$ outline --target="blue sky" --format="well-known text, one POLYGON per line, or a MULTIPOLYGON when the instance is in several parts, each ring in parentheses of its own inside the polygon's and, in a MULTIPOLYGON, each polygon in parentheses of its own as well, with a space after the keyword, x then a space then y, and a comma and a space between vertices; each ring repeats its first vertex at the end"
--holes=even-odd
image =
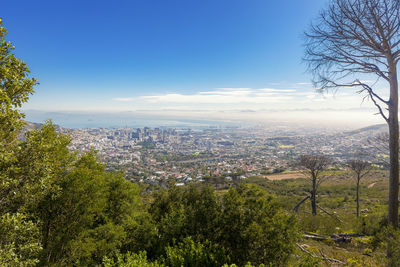
POLYGON ((301 61, 303 53, 302 33, 325 5, 324 0, 294 0, 278 1, 256 0, 165 0, 97 1, 26 1, 14 0, 3 3, 0 15, 9 33, 8 38, 16 47, 16 55, 25 60, 40 84, 30 102, 23 107, 27 110, 75 111, 200 110, 257 110, 321 108, 360 108, 361 97, 348 91, 338 94, 333 98, 316 95, 310 83, 310 77, 301 61))

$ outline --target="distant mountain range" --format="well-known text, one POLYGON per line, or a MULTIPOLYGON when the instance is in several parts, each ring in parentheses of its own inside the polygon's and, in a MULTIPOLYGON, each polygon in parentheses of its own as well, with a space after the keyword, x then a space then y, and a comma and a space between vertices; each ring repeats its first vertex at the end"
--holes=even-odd
MULTIPOLYGON (((26 132, 41 128, 43 125, 43 123, 36 123, 25 121, 25 125, 23 126, 22 131, 20 135, 21 138, 23 138, 26 132)), ((60 132, 66 132, 61 130, 66 129, 57 125, 56 126, 56 130, 60 132)))
POLYGON ((376 124, 378 125, 374 125, 350 131, 343 133, 346 135, 359 135, 357 134, 366 135, 372 135, 372 136, 383 133, 388 132, 388 128, 387 124, 376 124))
POLYGON ((24 132, 40 128, 43 124, 41 123, 36 123, 25 121, 25 124, 23 128, 25 130, 23 130, 24 132))

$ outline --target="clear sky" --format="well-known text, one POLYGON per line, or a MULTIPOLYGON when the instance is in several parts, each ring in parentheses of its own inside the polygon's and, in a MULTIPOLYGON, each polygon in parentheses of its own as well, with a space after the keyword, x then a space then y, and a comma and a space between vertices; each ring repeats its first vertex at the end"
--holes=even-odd
POLYGON ((25 60, 40 83, 29 103, 23 107, 27 110, 65 111, 139 111, 147 110, 208 111, 245 110, 258 111, 302 109, 347 109, 363 107, 371 107, 369 103, 361 105, 361 97, 350 91, 338 92, 335 97, 317 95, 309 82, 311 78, 301 61, 303 53, 302 33, 325 5, 325 0, 181 0, 51 1, 12 0, 3 2, 0 14, 9 33, 8 38, 16 47, 17 56, 25 60))

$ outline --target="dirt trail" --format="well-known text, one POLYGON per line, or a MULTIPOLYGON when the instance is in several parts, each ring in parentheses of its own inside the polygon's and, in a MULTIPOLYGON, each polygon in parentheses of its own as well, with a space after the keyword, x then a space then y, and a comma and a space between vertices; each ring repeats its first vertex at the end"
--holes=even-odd
POLYGON ((288 173, 283 173, 279 174, 265 175, 264 178, 266 178, 270 180, 279 180, 292 179, 305 178, 304 174, 299 172, 292 172, 288 173))

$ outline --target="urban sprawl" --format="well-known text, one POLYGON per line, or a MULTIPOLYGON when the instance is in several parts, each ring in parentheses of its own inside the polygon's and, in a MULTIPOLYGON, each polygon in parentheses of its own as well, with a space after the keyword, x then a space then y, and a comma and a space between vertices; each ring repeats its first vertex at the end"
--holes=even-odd
POLYGON ((158 186, 166 185, 169 181, 173 181, 177 185, 183 185, 189 182, 198 182, 222 180, 226 183, 255 176, 272 174, 296 169, 295 162, 299 155, 316 153, 328 155, 334 162, 341 163, 353 157, 362 158, 379 165, 384 161, 386 156, 375 141, 376 136, 380 136, 379 130, 383 132, 382 127, 362 129, 358 131, 337 133, 320 130, 306 132, 301 128, 292 131, 289 127, 274 127, 268 128, 262 127, 244 128, 234 127, 226 128, 188 129, 173 129, 151 128, 146 127, 137 129, 126 128, 116 129, 101 128, 79 129, 64 129, 72 138, 71 149, 79 151, 97 150, 101 159, 110 170, 121 170, 125 172, 127 179, 158 186))

